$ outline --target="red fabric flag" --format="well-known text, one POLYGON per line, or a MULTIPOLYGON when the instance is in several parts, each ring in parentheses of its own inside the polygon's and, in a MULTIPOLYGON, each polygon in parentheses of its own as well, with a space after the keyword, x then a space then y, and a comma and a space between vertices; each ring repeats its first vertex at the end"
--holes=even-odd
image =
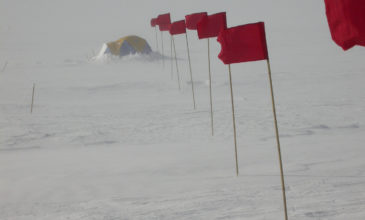
POLYGON ((266 42, 264 22, 260 22, 256 23, 248 24, 230 28, 225 30, 222 30, 219 35, 217 40, 221 45, 221 51, 218 57, 226 64, 238 63, 243 62, 255 61, 268 59, 268 55, 266 42))
POLYGON ((185 20, 181 20, 179 21, 174 22, 170 25, 169 30, 170 34, 173 35, 181 34, 186 33, 185 20))
POLYGON ((325 0, 327 18, 333 40, 346 51, 356 45, 365 46, 365 0, 325 0))
POLYGON ((201 19, 197 24, 197 30, 199 39, 214 37, 217 37, 220 31, 225 29, 227 28, 226 19, 226 12, 221 12, 223 13, 219 13, 207 16, 203 16, 201 19))
POLYGON ((169 25, 171 24, 170 13, 165 13, 167 14, 162 14, 157 17, 157 25, 159 25, 160 32, 161 31, 169 31, 169 25))
POLYGON ((150 22, 151 23, 151 27, 155 27, 157 24, 157 19, 156 18, 152 18, 150 22))
POLYGON ((197 28, 197 23, 205 16, 207 16, 207 12, 202 12, 198 13, 195 13, 188 15, 185 16, 186 28, 192 30, 196 30, 197 28))

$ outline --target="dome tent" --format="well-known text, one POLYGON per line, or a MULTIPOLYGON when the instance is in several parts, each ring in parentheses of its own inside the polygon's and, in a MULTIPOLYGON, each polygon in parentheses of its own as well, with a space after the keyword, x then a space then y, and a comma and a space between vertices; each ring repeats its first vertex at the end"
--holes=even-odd
POLYGON ((119 40, 111 42, 104 44, 102 50, 100 51, 100 55, 103 54, 110 54, 118 56, 124 56, 126 55, 139 53, 143 54, 147 54, 151 52, 152 52, 151 48, 145 39, 141 38, 137 36, 131 35, 132 36, 127 36, 119 39, 119 40))

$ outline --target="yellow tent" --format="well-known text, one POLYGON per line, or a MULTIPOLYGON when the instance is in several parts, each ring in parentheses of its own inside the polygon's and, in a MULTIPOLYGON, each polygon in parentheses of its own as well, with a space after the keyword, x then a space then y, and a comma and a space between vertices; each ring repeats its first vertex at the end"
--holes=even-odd
POLYGON ((152 51, 146 40, 137 36, 130 35, 132 36, 127 36, 119 39, 119 40, 107 43, 103 48, 104 48, 104 54, 111 54, 119 56, 123 56, 131 54, 139 53, 146 54, 152 52, 152 51))

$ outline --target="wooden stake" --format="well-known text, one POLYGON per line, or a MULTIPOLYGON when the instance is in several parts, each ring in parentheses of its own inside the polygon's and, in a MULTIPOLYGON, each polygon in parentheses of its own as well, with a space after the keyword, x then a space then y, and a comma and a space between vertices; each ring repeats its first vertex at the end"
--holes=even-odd
POLYGON ((156 48, 157 52, 159 51, 158 40, 157 28, 157 24, 155 27, 156 44, 156 48))
POLYGON ((233 124, 234 138, 235 154, 236 170, 236 174, 238 177, 239 173, 238 160, 237 152, 237 148, 236 131, 235 114, 234 105, 233 90, 232 81, 231 70, 231 66, 230 64, 228 65, 229 71, 230 87, 231 95, 232 113, 233 124))
POLYGON ((35 83, 33 83, 32 99, 31 106, 31 115, 33 111, 34 98, 35 90, 35 83))
POLYGON ((274 119, 275 128, 277 147, 279 160, 281 176, 281 180, 283 199, 285 216, 285 220, 288 220, 287 207, 286 199, 285 186, 284 176, 283 165, 282 160, 280 143, 279 136, 279 132, 278 128, 276 112, 274 95, 272 82, 271 71, 270 63, 268 57, 267 61, 268 73, 269 78, 272 103, 272 107, 274 119))
POLYGON ((181 90, 180 79, 178 65, 176 51, 176 49, 173 34, 172 37, 173 46, 174 50, 175 58, 176 67, 177 75, 179 90, 181 90))
POLYGON ((162 54, 161 52, 162 56, 163 68, 165 67, 164 52, 163 37, 163 33, 161 30, 161 39, 162 43, 161 41, 162 47, 162 54))
POLYGON ((6 61, 3 67, 1 72, 4 72, 8 64, 8 61, 6 61))
POLYGON ((185 33, 186 41, 188 56, 189 66, 190 74, 191 82, 192 90, 193 104, 195 110, 196 108, 195 98, 194 91, 194 86, 192 72, 191 62, 190 55, 188 40, 187 33, 185 33))
POLYGON ((214 130, 213 113, 213 109, 212 105, 213 107, 212 100, 212 91, 211 80, 211 76, 210 59, 210 51, 209 38, 207 38, 208 46, 208 65, 209 79, 209 83, 210 99, 210 109, 211 115, 210 113, 211 117, 211 128, 212 136, 214 136, 214 130))

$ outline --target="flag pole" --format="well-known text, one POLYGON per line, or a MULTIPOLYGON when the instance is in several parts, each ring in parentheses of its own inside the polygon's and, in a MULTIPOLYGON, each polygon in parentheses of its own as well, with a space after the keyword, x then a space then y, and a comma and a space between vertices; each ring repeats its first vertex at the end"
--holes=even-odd
POLYGON ((210 58, 210 49, 209 38, 207 38, 208 48, 208 65, 209 79, 209 83, 210 99, 210 106, 211 124, 211 128, 212 136, 214 136, 214 131, 213 118, 212 95, 211 77, 210 58))
POLYGON ((170 59, 171 63, 170 61, 171 67, 171 81, 173 78, 173 51, 172 47, 173 47, 172 35, 170 35, 170 50, 171 48, 170 53, 170 59))
POLYGON ((164 56, 164 52, 163 37, 163 31, 161 31, 161 39, 162 43, 161 41, 162 47, 162 55, 163 69, 165 66, 164 56))
POLYGON ((157 30, 157 26, 156 24, 155 29, 156 42, 156 46, 157 52, 159 51, 158 42, 158 37, 157 30))
POLYGON ((31 115, 33 111, 34 98, 35 90, 35 83, 33 83, 32 97, 31 106, 31 115))
POLYGON ((236 170, 236 174, 238 177, 239 173, 238 163, 237 148, 236 129, 235 115, 234 104, 232 80, 231 70, 231 66, 229 63, 228 67, 229 71, 230 87, 231 95, 232 113, 233 125, 234 136, 235 154, 236 170))
POLYGON ((173 34, 172 37, 172 41, 174 50, 175 58, 176 67, 177 75, 178 82, 179 88, 179 90, 181 90, 180 79, 178 65, 176 51, 176 49, 173 34))
POLYGON ((191 62, 190 55, 188 40, 187 32, 186 34, 185 32, 186 41, 188 56, 189 65, 190 75, 191 80, 192 92, 193 104, 195 110, 196 108, 195 98, 194 91, 194 86, 192 72, 191 62))
POLYGON ((288 220, 287 207, 286 197, 285 188, 284 174, 283 167, 281 152, 279 136, 279 132, 278 127, 276 112, 274 95, 272 82, 271 71, 270 62, 268 57, 267 60, 268 74, 269 78, 272 103, 272 107, 274 119, 275 129, 277 146, 279 162, 280 165, 281 179, 282 190, 284 207, 285 215, 285 220, 288 220))

